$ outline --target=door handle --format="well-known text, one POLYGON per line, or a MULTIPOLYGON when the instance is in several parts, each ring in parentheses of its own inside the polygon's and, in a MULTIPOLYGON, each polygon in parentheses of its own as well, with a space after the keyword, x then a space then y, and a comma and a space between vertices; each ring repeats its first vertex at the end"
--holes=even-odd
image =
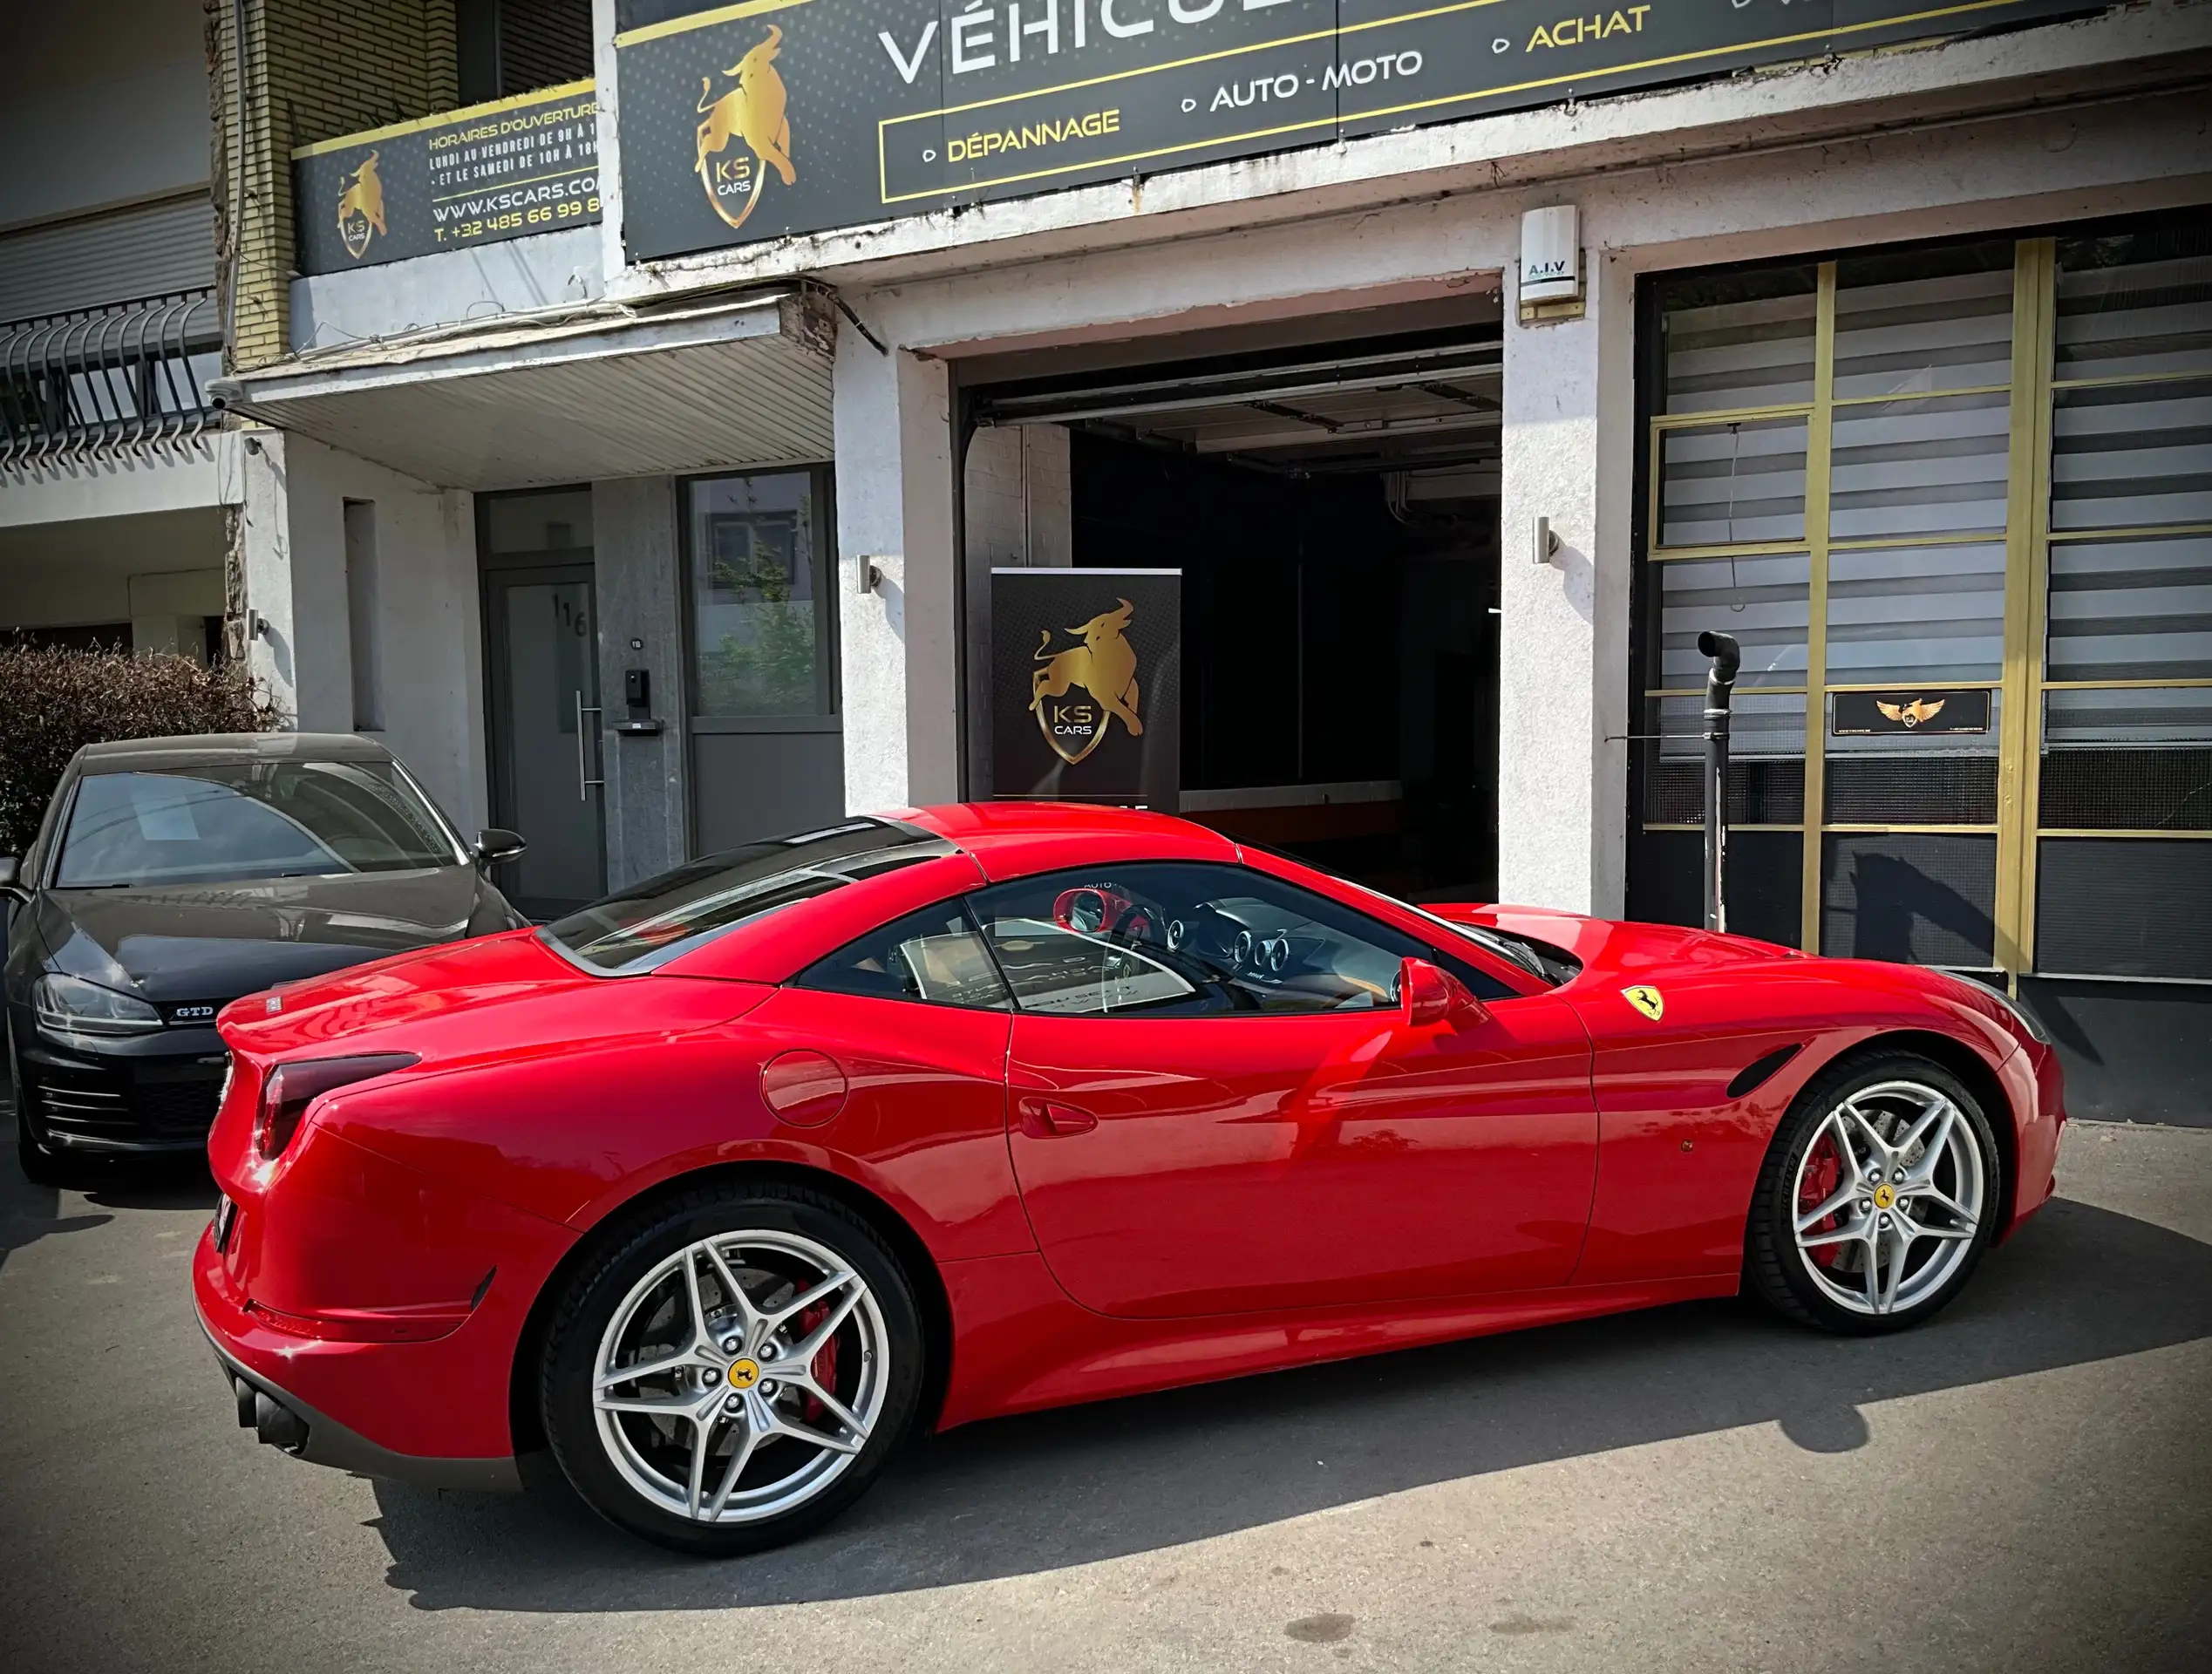
POLYGON ((1091 1113, 1065 1103, 1029 1096, 1018 1100, 1018 1110, 1020 1130, 1030 1138, 1041 1139, 1065 1137, 1088 1132, 1097 1127, 1097 1118, 1091 1113))
POLYGON ((575 691, 575 731, 577 740, 577 769, 580 802, 588 800, 589 787, 604 786, 604 778, 588 778, 586 738, 582 717, 588 712, 597 718, 603 712, 601 706, 585 704, 580 687, 575 691))

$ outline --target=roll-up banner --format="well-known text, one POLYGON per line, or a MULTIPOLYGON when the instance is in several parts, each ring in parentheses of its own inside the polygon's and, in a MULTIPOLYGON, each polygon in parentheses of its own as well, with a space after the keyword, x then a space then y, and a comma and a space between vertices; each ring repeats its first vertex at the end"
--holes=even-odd
POLYGON ((2083 10, 2083 0, 1662 0, 1622 6, 1563 0, 759 0, 713 8, 626 0, 617 37, 625 241, 632 258, 644 260, 793 233, 821 230, 1443 121, 1712 77, 1739 69, 2001 28, 2083 10))
POLYGON ((586 80, 301 147, 292 153, 300 272, 311 276, 600 221, 595 83, 586 80))
POLYGON ((994 796, 1100 801, 1174 811, 1180 781, 1180 570, 1009 567, 991 571, 994 796))

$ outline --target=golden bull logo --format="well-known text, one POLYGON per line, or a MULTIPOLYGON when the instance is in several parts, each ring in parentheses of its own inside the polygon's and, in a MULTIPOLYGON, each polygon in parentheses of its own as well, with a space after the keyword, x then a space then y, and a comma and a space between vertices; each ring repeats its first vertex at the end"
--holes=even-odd
POLYGON ((738 85, 715 98, 711 78, 704 77, 697 112, 704 118, 697 129, 696 168, 716 214, 732 228, 740 228, 759 201, 766 167, 773 167, 786 187, 795 183, 786 86, 772 61, 779 56, 782 31, 772 24, 766 37, 722 74, 735 78, 738 85), (742 207, 732 213, 731 200, 742 199, 742 207), (733 139, 742 149, 730 155, 733 139))
POLYGON ((357 260, 366 253, 373 235, 384 235, 386 232, 383 193, 378 165, 380 153, 374 150, 348 178, 337 203, 337 223, 343 244, 350 255, 357 260))
POLYGON ((1119 718, 1131 736, 1140 736, 1144 729, 1137 713, 1140 696, 1136 651, 1124 635, 1134 610, 1130 602, 1123 598, 1115 610, 1104 613, 1066 632, 1081 639, 1080 644, 1051 654, 1052 633, 1045 630, 1031 660, 1043 665, 1033 671, 1031 711, 1052 750, 1071 766, 1081 761, 1104 740, 1111 719, 1119 718), (1067 694, 1079 688, 1089 700, 1069 700, 1067 694))

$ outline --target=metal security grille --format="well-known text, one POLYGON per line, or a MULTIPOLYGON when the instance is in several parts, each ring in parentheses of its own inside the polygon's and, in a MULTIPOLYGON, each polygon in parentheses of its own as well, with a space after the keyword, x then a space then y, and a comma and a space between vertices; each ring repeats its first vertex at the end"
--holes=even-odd
POLYGON ((0 332, 0 465, 51 459, 195 436, 219 418, 206 395, 206 382, 219 371, 221 339, 219 312, 212 292, 205 291, 24 323, 0 332))
POLYGON ((1659 857, 1698 821, 1696 636, 1705 627, 1734 632, 1746 649, 1730 815, 1774 864, 1779 842, 1794 849, 1800 946, 2020 973, 2212 978, 2212 937, 2202 917, 2120 908, 2212 863, 2212 211, 2199 210, 2052 235, 1876 251, 1759 269, 1662 277, 1646 294, 1646 325, 1657 330, 1639 620, 1645 683, 1638 745, 1643 889, 1659 901, 1659 857), (1977 731, 1841 724, 1837 694, 1939 698, 1959 689, 1977 731))
POLYGON ((1990 837, 1940 833, 1903 832, 1890 834, 1831 833, 1824 841, 1821 901, 1825 951, 1836 956, 1935 964, 1966 970, 1991 967, 1996 929, 1988 907, 1995 887, 1996 841, 1990 837))

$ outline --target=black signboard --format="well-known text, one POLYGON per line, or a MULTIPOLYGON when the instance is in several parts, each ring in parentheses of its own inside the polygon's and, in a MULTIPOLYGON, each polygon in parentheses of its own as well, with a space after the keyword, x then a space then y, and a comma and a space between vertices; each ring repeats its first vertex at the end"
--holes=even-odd
POLYGON ((596 222, 600 220, 595 84, 588 80, 299 148, 293 153, 300 272, 323 274, 596 222))
POLYGON ((993 786, 997 797, 1105 801, 1174 810, 1180 779, 1180 570, 1034 568, 992 571, 993 786))
POLYGON ((1831 732, 1834 737, 1904 734, 1981 734, 1989 732, 1992 695, 1988 688, 1968 689, 1920 689, 1879 692, 1860 691, 1838 692, 1832 694, 1831 732))
POLYGON ((617 36, 625 240, 636 260, 867 221, 1432 123, 1712 76, 1740 68, 2003 26, 2086 10, 2083 0, 1656 0, 1632 5, 1563 4, 1558 0, 752 0, 633 27, 617 36))

